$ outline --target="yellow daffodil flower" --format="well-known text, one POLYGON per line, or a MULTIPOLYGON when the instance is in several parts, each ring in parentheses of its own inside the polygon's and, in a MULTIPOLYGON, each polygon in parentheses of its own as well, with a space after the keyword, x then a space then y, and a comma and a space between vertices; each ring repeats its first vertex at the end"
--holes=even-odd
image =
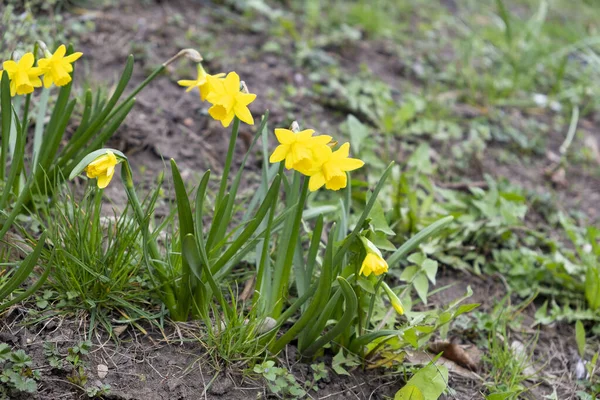
POLYGON ((98 188, 103 189, 110 183, 115 171, 115 167, 119 162, 113 152, 107 151, 106 153, 98 157, 88 165, 85 169, 88 178, 98 178, 97 182, 98 188))
POLYGON ((322 146, 315 148, 315 162, 321 166, 314 172, 310 172, 309 191, 316 191, 324 185, 327 189, 334 190, 338 190, 347 187, 347 177, 346 172, 361 168, 364 164, 363 160, 349 158, 349 143, 344 143, 338 150, 334 151, 328 146, 322 146))
POLYGON ((294 134, 293 130, 279 128, 275 130, 275 134, 280 144, 274 151, 270 157, 269 162, 274 163, 285 160, 285 167, 288 169, 294 169, 308 176, 314 170, 318 169, 319 165, 315 157, 315 148, 325 146, 332 140, 331 136, 326 135, 312 136, 315 131, 311 129, 307 129, 294 134))
POLYGON ((207 100, 214 105, 208 111, 211 116, 216 120, 220 121, 224 127, 228 127, 236 116, 242 121, 249 125, 254 125, 254 120, 247 106, 255 100, 257 94, 245 93, 240 90, 240 79, 237 73, 231 71, 223 80, 213 77, 206 77, 212 86, 211 91, 207 96, 207 100))
POLYGON ((404 308, 400 300, 397 296, 385 282, 382 282, 383 287, 394 309, 399 315, 403 315, 404 313, 404 308))
POLYGON ((42 73, 41 68, 33 66, 35 61, 33 53, 25 53, 18 62, 11 60, 3 62, 3 68, 7 71, 10 82, 10 88, 11 96, 28 94, 33 92, 34 88, 42 86, 42 82, 39 77, 42 73))
POLYGON ((363 261, 359 274, 363 274, 363 275, 368 277, 372 273, 376 276, 380 275, 388 271, 388 264, 383 258, 382 254, 376 246, 365 237, 361 236, 361 239, 365 248, 367 252, 365 259, 363 261))
POLYGON ((70 74, 73 70, 72 64, 84 54, 80 52, 76 52, 65 57, 66 51, 66 45, 60 45, 53 55, 48 53, 48 56, 39 60, 38 65, 44 75, 43 82, 45 88, 49 88, 53 83, 57 86, 63 86, 71 82, 72 78, 70 74))
POLYGON ((202 101, 205 101, 207 97, 211 92, 213 88, 210 82, 210 79, 222 80, 225 75, 224 73, 220 73, 215 75, 211 75, 207 74, 202 66, 198 64, 198 75, 196 80, 179 80, 177 83, 181 86, 187 87, 186 92, 193 90, 194 88, 198 88, 200 93, 200 97, 202 101))

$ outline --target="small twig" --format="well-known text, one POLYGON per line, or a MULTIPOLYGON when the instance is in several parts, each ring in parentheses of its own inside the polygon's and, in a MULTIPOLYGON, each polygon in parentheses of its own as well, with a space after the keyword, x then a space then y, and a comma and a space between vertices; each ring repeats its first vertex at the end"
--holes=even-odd
POLYGON ((559 149, 560 155, 561 153, 561 158, 565 156, 574 138, 579 119, 579 109, 577 105, 573 107, 571 120, 567 134, 567 136, 562 144, 559 149))
POLYGON ((254 287, 255 277, 253 276, 245 282, 244 288, 242 292, 239 296, 238 299, 243 302, 247 301, 253 293, 254 292, 253 287, 254 287))
POLYGON ((452 182, 444 183, 446 182, 437 183, 437 187, 438 186, 445 189, 458 190, 467 190, 472 187, 480 188, 482 189, 486 189, 490 186, 487 182, 483 181, 475 181, 473 182, 452 182))

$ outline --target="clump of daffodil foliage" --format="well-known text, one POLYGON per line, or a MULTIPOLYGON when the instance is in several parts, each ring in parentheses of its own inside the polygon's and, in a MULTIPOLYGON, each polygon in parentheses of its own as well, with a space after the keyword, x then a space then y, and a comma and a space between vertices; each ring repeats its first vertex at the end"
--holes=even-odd
POLYGON ((89 178, 97 178, 96 184, 101 190, 108 185, 118 164, 122 164, 121 175, 134 214, 143 232, 146 263, 157 285, 154 289, 175 321, 203 320, 211 342, 221 349, 276 354, 294 340, 302 357, 310 358, 323 353, 326 348, 372 357, 379 349, 391 342, 396 352, 410 346, 415 347, 462 312, 453 306, 438 312, 423 314, 412 310, 412 281, 399 288, 392 288, 385 280, 390 269, 399 267, 419 244, 446 226, 453 217, 442 218, 421 232, 386 257, 376 245, 378 234, 371 215, 378 201, 377 197, 391 171, 391 164, 369 194, 358 219, 349 215, 354 207, 350 172, 360 170, 365 164, 362 160, 350 157, 350 143, 339 144, 332 135, 318 134, 312 129, 301 129, 295 121, 290 128, 276 128, 274 132, 278 145, 268 154, 267 112, 262 118, 253 140, 237 171, 231 171, 240 124, 254 125, 255 121, 249 107, 256 98, 236 72, 208 74, 197 56, 197 78, 177 81, 188 92, 198 89, 200 101, 208 102, 207 114, 225 127, 231 126, 231 135, 218 190, 208 206, 210 171, 205 172, 191 195, 185 186, 175 160, 171 160, 171 171, 176 196, 177 222, 170 229, 173 239, 162 251, 155 241, 165 224, 153 224, 153 206, 146 207, 137 199, 132 170, 126 156, 114 149, 100 149, 90 154, 73 169, 71 177, 85 171, 89 178), (249 156, 254 153, 260 138, 264 160, 262 182, 251 200, 243 205, 245 211, 241 217, 233 211, 241 209, 237 194, 249 156), (253 294, 240 304, 233 295, 231 272, 245 260, 255 265, 253 294), (314 196, 338 197, 340 206, 326 212, 312 211, 311 200, 314 196), (390 309, 391 313, 373 312, 382 308, 390 309), (226 342, 227 346, 219 347, 220 340, 226 342))
MULTIPOLYGON (((408 347, 416 347, 464 311, 455 304, 445 310, 423 313, 413 310, 411 295, 415 278, 400 287, 391 288, 387 272, 409 262, 408 254, 453 220, 450 216, 437 221, 397 248, 385 247, 391 253, 385 257, 381 247, 381 230, 373 214, 382 208, 377 199, 392 169, 391 163, 372 190, 355 196, 350 173, 362 173, 364 161, 350 157, 350 142, 339 145, 334 135, 320 134, 311 128, 301 129, 296 121, 288 128, 275 128, 273 138, 267 131, 268 112, 263 115, 247 153, 237 162, 238 170, 232 168, 240 126, 256 124, 250 108, 257 97, 236 72, 209 74, 202 65, 202 56, 193 49, 184 49, 154 70, 126 99, 119 101, 132 72, 133 61, 131 57, 110 100, 94 105, 92 92, 86 92, 83 117, 71 138, 61 147, 62 139, 76 100, 68 101, 76 61, 83 55, 61 44, 52 54, 41 41, 32 52, 4 62, 1 86, 2 167, 9 157, 20 160, 8 175, 0 168, 0 176, 7 188, 0 201, 14 204, 2 232, 33 197, 46 178, 54 188, 67 176, 72 179, 84 173, 90 180, 89 189, 98 203, 119 168, 133 218, 140 230, 139 245, 146 272, 151 276, 151 289, 174 321, 203 320, 209 342, 221 351, 252 355, 277 354, 293 341, 302 358, 312 358, 326 351, 355 353, 367 360, 382 350, 399 352, 408 347), (103 147, 133 107, 135 95, 163 71, 168 64, 182 57, 195 62, 197 78, 177 81, 188 92, 198 90, 199 100, 207 103, 207 114, 224 127, 232 127, 218 190, 212 197, 208 191, 211 172, 206 170, 190 195, 174 159, 170 161, 177 217, 157 222, 153 210, 160 192, 160 181, 143 204, 136 193, 133 170, 125 153, 103 147), (40 90, 45 101, 54 86, 60 90, 47 127, 49 133, 35 138, 33 164, 28 171, 22 164, 28 121, 27 112, 33 91, 40 90), (263 179, 250 200, 240 204, 238 193, 248 160, 262 140, 263 179), (239 283, 231 280, 233 270, 247 264, 254 265, 253 291, 241 301, 234 294, 239 283), (19 122, 11 114, 11 97, 25 95, 25 114, 19 122), (16 151, 8 155, 7 133, 13 123, 18 127, 16 151), (321 208, 311 206, 316 197, 335 199, 339 207, 321 208), (25 187, 14 190, 19 177, 27 175, 25 187), (170 238, 160 247, 157 242, 159 237, 170 238), (356 204, 356 198, 366 199, 365 204, 356 204), (271 152, 268 142, 278 142, 271 152)), ((87 215, 88 221, 99 221, 100 216, 87 215)), ((99 214, 102 207, 96 206, 89 212, 99 214)))

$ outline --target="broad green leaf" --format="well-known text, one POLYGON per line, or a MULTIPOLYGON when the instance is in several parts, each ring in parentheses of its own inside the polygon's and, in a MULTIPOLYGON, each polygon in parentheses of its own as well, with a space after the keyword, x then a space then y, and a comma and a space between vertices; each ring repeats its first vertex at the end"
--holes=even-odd
POLYGON ((347 118, 347 123, 348 131, 351 141, 353 147, 357 153, 360 153, 364 140, 369 137, 369 131, 368 127, 359 121, 355 116, 350 114, 347 118))
POLYGON ((426 274, 428 279, 429 279, 434 286, 436 283, 436 276, 438 268, 438 262, 434 260, 429 259, 425 259, 421 266, 421 267, 426 274))
POLYGON ((395 400, 421 399, 428 400, 437 400, 442 394, 446 388, 448 383, 448 371, 446 367, 442 365, 429 364, 416 372, 402 389, 396 393, 395 400), (420 395, 421 397, 415 397, 420 395))
POLYGON ((471 304, 467 304, 459 306, 453 316, 455 318, 462 314, 469 312, 476 308, 480 306, 480 304, 478 303, 473 303, 471 304))
POLYGON ((417 272, 419 272, 419 268, 416 266, 410 266, 406 268, 405 268, 401 274, 400 276, 400 280, 407 281, 407 282, 411 281, 417 272))
POLYGON ((487 396, 486 395, 486 400, 506 400, 515 396, 517 392, 511 391, 509 392, 499 392, 493 393, 487 396))
POLYGON ((593 310, 600 308, 600 276, 598 269, 594 266, 590 266, 587 270, 585 284, 585 296, 590 308, 593 310))
POLYGON ((390 267, 392 267, 403 259, 406 255, 431 236, 445 228, 455 218, 452 216, 448 216, 433 223, 420 231, 412 237, 393 253, 391 257, 387 260, 390 267))
MULTIPOLYGON (((390 227, 386 219, 383 208, 379 200, 376 200, 370 213, 368 214, 371 219, 371 223, 373 230, 377 232, 381 232, 387 235, 395 235, 395 233, 390 227)), ((367 197, 370 198, 370 195, 367 197)))
POLYGON ((395 394, 395 400, 426 400, 421 391, 415 386, 411 385, 407 385, 395 394))
POLYGON ((584 358, 585 347, 586 343, 586 337, 585 330, 583 326, 583 324, 579 319, 578 321, 577 319, 575 329, 576 327, 576 341, 578 348, 579 354, 581 358, 584 358))
POLYGON ((426 258, 426 257, 423 253, 417 252, 418 253, 414 253, 407 257, 407 260, 410 262, 419 266, 423 263, 426 258))
POLYGON ((433 168, 432 164, 430 160, 430 146, 426 143, 422 143, 414 152, 409 159, 408 164, 410 167, 414 168, 418 171, 425 174, 429 174, 433 172, 433 168))
POLYGON ((429 282, 425 274, 420 273, 414 278, 413 285, 417 293, 424 304, 427 304, 427 296, 429 288, 429 282))
POLYGON ((412 328, 405 330, 403 334, 403 339, 416 349, 418 348, 418 337, 415 328, 412 328))

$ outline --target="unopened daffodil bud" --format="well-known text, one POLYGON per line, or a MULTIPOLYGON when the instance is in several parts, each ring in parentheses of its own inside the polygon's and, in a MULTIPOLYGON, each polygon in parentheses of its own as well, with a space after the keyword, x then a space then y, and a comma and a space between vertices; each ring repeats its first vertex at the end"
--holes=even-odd
POLYGON ((382 285, 394 309, 399 315, 403 315, 404 313, 404 308, 399 298, 385 282, 382 282, 382 285))
POLYGON ((163 66, 168 66, 168 65, 182 57, 183 57, 187 58, 193 62, 200 63, 203 61, 203 57, 201 55, 197 50, 191 48, 187 48, 180 51, 175 55, 163 63, 163 66))
POLYGON ((367 253, 360 269, 359 274, 363 274, 363 275, 368 277, 372 273, 376 276, 380 275, 388 271, 388 265, 378 248, 371 242, 363 236, 361 236, 361 240, 367 253))

